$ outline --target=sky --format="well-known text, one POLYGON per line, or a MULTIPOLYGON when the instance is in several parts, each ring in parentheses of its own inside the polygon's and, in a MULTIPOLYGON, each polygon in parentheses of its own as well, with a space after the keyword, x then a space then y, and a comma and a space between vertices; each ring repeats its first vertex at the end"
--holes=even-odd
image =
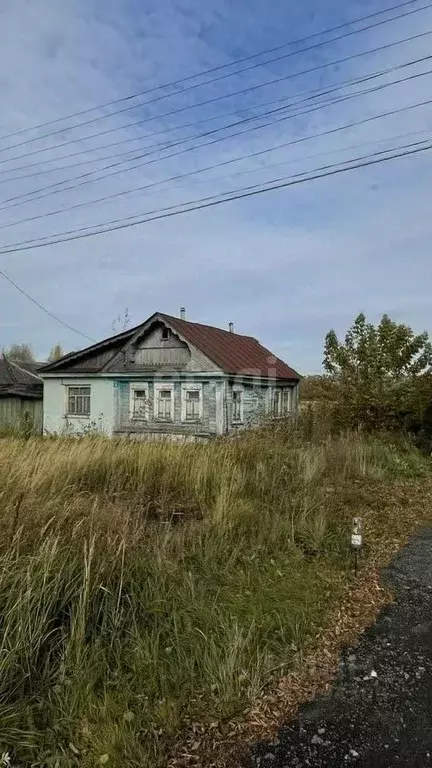
POLYGON ((95 236, 24 251, 2 253, 2 249, 30 240, 102 224, 308 172, 327 166, 408 145, 432 139, 432 104, 411 107, 432 99, 432 60, 416 61, 432 53, 432 7, 421 1, 328 34, 317 34, 396 5, 397 0, 305 0, 301 3, 254 0, 70 0, 1 0, 0 17, 0 269, 36 301, 84 336, 62 326, 0 276, 0 348, 27 341, 41 360, 58 341, 67 352, 113 334, 126 309, 134 326, 156 311, 177 315, 184 305, 189 320, 226 328, 232 320, 238 333, 253 335, 302 374, 320 372, 324 336, 331 327, 341 336, 361 310, 375 323, 385 313, 419 331, 432 331, 430 305, 432 269, 430 200, 432 175, 432 152, 423 152, 220 205, 95 236), (286 47, 239 64, 235 61, 279 46, 286 47), (393 68, 373 80, 330 88, 393 68), (106 107, 101 106, 141 92, 141 96, 106 107), (282 107, 286 110, 259 118, 263 113, 282 107), (230 66, 205 75, 196 74, 225 65, 230 66), (187 78, 176 85, 154 89, 187 78))

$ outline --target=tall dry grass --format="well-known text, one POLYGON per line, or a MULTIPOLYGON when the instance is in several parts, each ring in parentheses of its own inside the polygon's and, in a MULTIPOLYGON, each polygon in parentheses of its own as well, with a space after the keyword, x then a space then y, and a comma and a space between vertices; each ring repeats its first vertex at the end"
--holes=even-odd
POLYGON ((164 766, 171 743, 186 724, 195 721, 220 721, 240 711, 255 694, 275 666, 286 663, 312 637, 349 573, 350 559, 347 544, 350 517, 377 487, 390 486, 394 479, 429 472, 424 460, 404 445, 396 449, 381 440, 356 436, 326 438, 312 433, 309 425, 306 436, 301 428, 262 429, 234 440, 203 445, 143 444, 96 439, 7 439, 0 442, 0 752, 7 751, 19 766, 93 766, 98 763, 119 766, 164 766))

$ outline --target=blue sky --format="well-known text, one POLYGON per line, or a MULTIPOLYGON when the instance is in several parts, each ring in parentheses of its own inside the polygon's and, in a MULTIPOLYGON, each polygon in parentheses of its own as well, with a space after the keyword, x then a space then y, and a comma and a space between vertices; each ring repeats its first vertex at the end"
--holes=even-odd
MULTIPOLYGON (((432 272, 430 198, 432 159, 425 153, 179 217, 74 242, 0 256, 0 268, 53 313, 97 340, 111 334, 113 321, 127 306, 133 325, 158 310, 176 315, 183 304, 190 320, 226 327, 231 319, 239 332, 254 335, 302 373, 320 370, 324 335, 331 326, 342 333, 360 310, 376 321, 385 312, 419 330, 431 329, 430 297, 432 272)), ((0 9, 0 209, 6 200, 108 165, 110 153, 141 152, 146 145, 183 138, 248 117, 265 101, 301 98, 300 94, 431 55, 431 35, 294 78, 295 73, 432 30, 432 8, 295 56, 101 120, 68 132, 71 121, 2 140, 2 136, 221 65, 391 6, 396 3, 306 0, 302 3, 255 0, 209 0, 205 3, 190 0, 72 0, 3 0, 0 9), (62 126, 63 133, 14 149, 7 147, 62 126), (202 106, 192 105, 258 84, 255 90, 202 106), (176 126, 219 116, 217 121, 171 130, 176 126), (123 139, 134 140, 122 147, 100 148, 123 139), (291 74, 291 78, 267 87, 264 83, 291 74), (117 131, 90 139, 90 134, 113 128, 117 131), (82 154, 66 160, 56 158, 79 150, 82 154), (183 108, 184 112, 164 118, 163 113, 183 108), (95 161, 69 170, 64 165, 95 161), (53 170, 30 178, 30 172, 53 170), (28 176, 9 182, 12 175, 28 176)), ((431 98, 432 75, 425 76, 164 160, 88 184, 34 201, 28 200, 0 211, 0 246, 115 219, 245 186, 412 141, 427 139, 432 132, 432 106, 417 108, 315 139, 299 139, 431 98), (264 154, 185 179, 98 203, 93 200, 254 153, 264 154), (84 202, 81 207, 55 215, 46 215, 84 202), (272 152, 267 149, 292 141, 298 142, 272 152)), ((0 277, 0 347, 27 340, 42 359, 57 340, 68 350, 81 347, 86 341, 46 316, 0 277)), ((428 62, 402 69, 375 82, 382 83, 432 69, 428 62)), ((91 116, 111 113, 113 106, 91 116)))

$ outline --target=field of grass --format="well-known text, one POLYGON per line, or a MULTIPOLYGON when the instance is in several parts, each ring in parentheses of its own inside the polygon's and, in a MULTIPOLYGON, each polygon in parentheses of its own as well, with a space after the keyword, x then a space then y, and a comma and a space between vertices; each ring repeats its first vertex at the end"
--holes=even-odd
POLYGON ((99 439, 0 439, 0 753, 8 752, 14 766, 102 766, 147 768, 165 766, 172 747, 188 723, 220 723, 241 713, 276 668, 286 664, 310 642, 353 570, 348 544, 352 514, 364 515, 370 546, 404 524, 400 498, 409 500, 412 489, 429 481, 429 461, 402 442, 396 447, 385 440, 351 435, 329 438, 304 433, 302 427, 255 431, 238 439, 202 445, 140 444, 99 439))

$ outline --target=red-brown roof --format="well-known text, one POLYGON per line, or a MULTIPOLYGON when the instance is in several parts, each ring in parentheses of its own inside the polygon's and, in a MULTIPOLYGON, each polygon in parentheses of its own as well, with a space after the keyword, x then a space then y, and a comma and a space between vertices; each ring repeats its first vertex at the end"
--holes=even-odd
MULTIPOLYGON (((299 381, 300 377, 298 373, 264 347, 254 338, 233 333, 214 327, 187 321, 160 313, 154 313, 145 323, 109 338, 80 351, 70 353, 59 360, 44 366, 39 370, 42 375, 46 372, 62 372, 70 370, 73 374, 90 372, 95 373, 104 371, 115 373, 118 368, 117 358, 119 350, 124 349, 136 335, 159 319, 181 335, 187 342, 191 343, 227 374, 252 376, 284 380, 299 381), (102 351, 111 349, 113 357, 109 361, 97 359, 94 368, 83 366, 81 370, 77 365, 80 360, 86 360, 102 351)), ((123 362, 120 368, 124 372, 123 362)))
POLYGON ((187 321, 164 314, 159 315, 169 325, 208 357, 226 373, 237 375, 250 375, 263 377, 298 381, 300 377, 298 373, 264 347, 253 337, 240 335, 214 327, 187 321))

